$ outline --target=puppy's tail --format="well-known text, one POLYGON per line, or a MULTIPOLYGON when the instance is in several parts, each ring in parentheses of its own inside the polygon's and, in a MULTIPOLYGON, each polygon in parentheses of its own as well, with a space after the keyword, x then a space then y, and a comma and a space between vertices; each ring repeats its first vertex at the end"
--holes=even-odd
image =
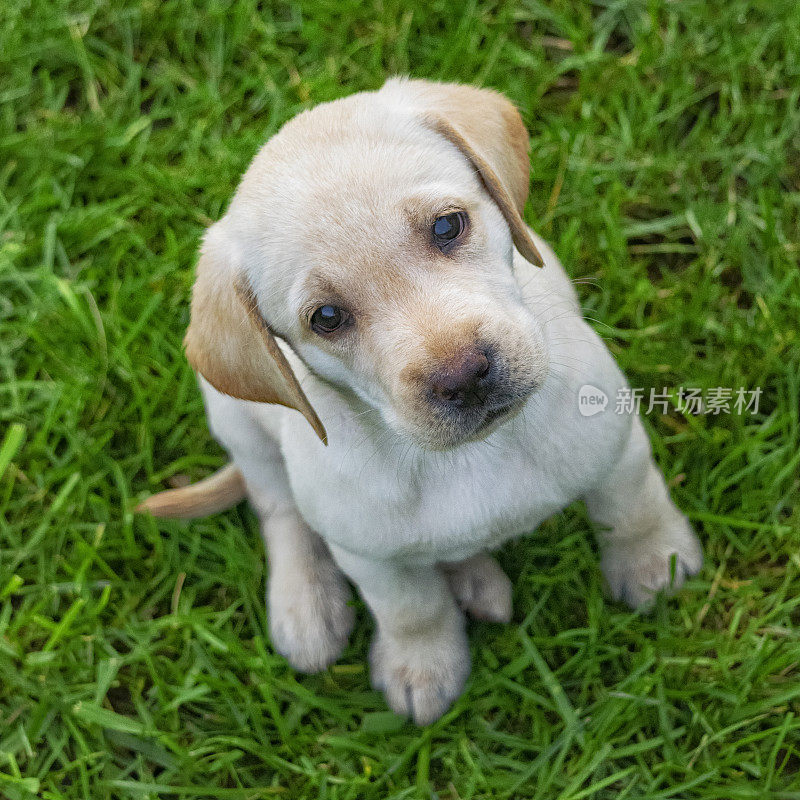
POLYGON ((234 464, 227 464, 210 476, 191 485, 161 492, 149 497, 135 508, 136 513, 149 513, 155 517, 193 519, 206 516, 226 510, 243 500, 246 495, 245 483, 242 474, 234 464))

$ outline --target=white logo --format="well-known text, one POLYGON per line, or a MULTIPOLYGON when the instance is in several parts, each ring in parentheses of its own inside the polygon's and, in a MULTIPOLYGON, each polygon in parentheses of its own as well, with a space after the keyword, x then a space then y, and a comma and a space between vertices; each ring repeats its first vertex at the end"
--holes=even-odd
POLYGON ((585 384, 580 389, 578 395, 578 408, 581 415, 585 417, 591 417, 605 410, 608 404, 608 396, 600 389, 590 384, 585 384))

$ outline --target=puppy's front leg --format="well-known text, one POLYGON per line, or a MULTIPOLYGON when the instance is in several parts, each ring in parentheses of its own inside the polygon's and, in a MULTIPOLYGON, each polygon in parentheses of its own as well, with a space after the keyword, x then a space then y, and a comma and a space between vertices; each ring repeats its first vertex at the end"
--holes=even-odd
POLYGON ((585 498, 590 517, 602 528, 598 535, 602 553, 601 565, 614 599, 623 600, 634 608, 650 606, 659 590, 678 590, 685 578, 698 572, 702 565, 702 548, 688 521, 671 500, 662 475, 653 460, 648 439, 640 420, 635 418, 625 450, 598 488, 585 498))
POLYGON ((269 572, 267 595, 268 617, 272 645, 299 671, 311 673, 325 669, 338 658, 347 642, 354 620, 354 612, 349 603, 351 593, 343 576, 333 561, 323 542, 305 523, 293 507, 286 507, 261 518, 261 529, 268 548, 269 572))
POLYGON ((236 460, 246 481, 248 496, 259 517, 261 530, 268 553, 269 578, 267 584, 268 619, 272 644, 297 669, 304 672, 316 672, 324 669, 336 660, 345 646, 354 621, 354 610, 349 604, 351 593, 346 581, 320 537, 308 527, 295 506, 278 446, 266 437, 256 438, 258 431, 250 431, 251 439, 259 444, 255 454, 247 451, 236 460))
POLYGON ((212 433, 228 452, 245 479, 248 498, 257 513, 268 556, 267 613, 272 644, 297 670, 315 672, 324 669, 338 658, 346 643, 354 621, 354 610, 349 604, 351 593, 348 585, 319 536, 307 526, 297 509, 279 444, 262 423, 256 420, 240 401, 218 392, 201 378, 200 385, 203 392, 212 433))
POLYGON ((465 631, 465 618, 455 603, 444 575, 434 566, 409 567, 363 558, 338 548, 331 548, 335 560, 356 585, 377 622, 377 629, 370 652, 371 678, 374 687, 383 691, 391 708, 398 713, 411 716, 418 725, 428 724, 441 716, 459 695, 470 670, 470 657, 465 631))

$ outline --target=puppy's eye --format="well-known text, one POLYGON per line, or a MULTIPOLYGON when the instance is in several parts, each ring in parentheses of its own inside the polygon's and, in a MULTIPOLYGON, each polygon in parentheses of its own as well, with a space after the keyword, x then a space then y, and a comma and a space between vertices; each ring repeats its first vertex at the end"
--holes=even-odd
POLYGON ((441 249, 445 249, 461 236, 466 226, 466 213, 458 211, 435 218, 432 228, 432 232, 434 243, 441 249))
POLYGON ((350 320, 350 316, 347 311, 339 307, 331 305, 323 305, 315 310, 311 318, 311 327, 317 333, 322 335, 331 333, 342 327, 350 320))

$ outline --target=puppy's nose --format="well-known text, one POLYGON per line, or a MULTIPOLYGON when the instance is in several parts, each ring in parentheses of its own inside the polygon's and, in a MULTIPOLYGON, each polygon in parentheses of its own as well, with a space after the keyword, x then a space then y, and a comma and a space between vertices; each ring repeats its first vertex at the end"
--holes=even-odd
POLYGON ((490 390, 485 379, 491 368, 491 363, 485 352, 476 349, 466 351, 431 376, 430 387, 433 395, 445 403, 455 408, 469 408, 482 404, 486 399, 490 390))

